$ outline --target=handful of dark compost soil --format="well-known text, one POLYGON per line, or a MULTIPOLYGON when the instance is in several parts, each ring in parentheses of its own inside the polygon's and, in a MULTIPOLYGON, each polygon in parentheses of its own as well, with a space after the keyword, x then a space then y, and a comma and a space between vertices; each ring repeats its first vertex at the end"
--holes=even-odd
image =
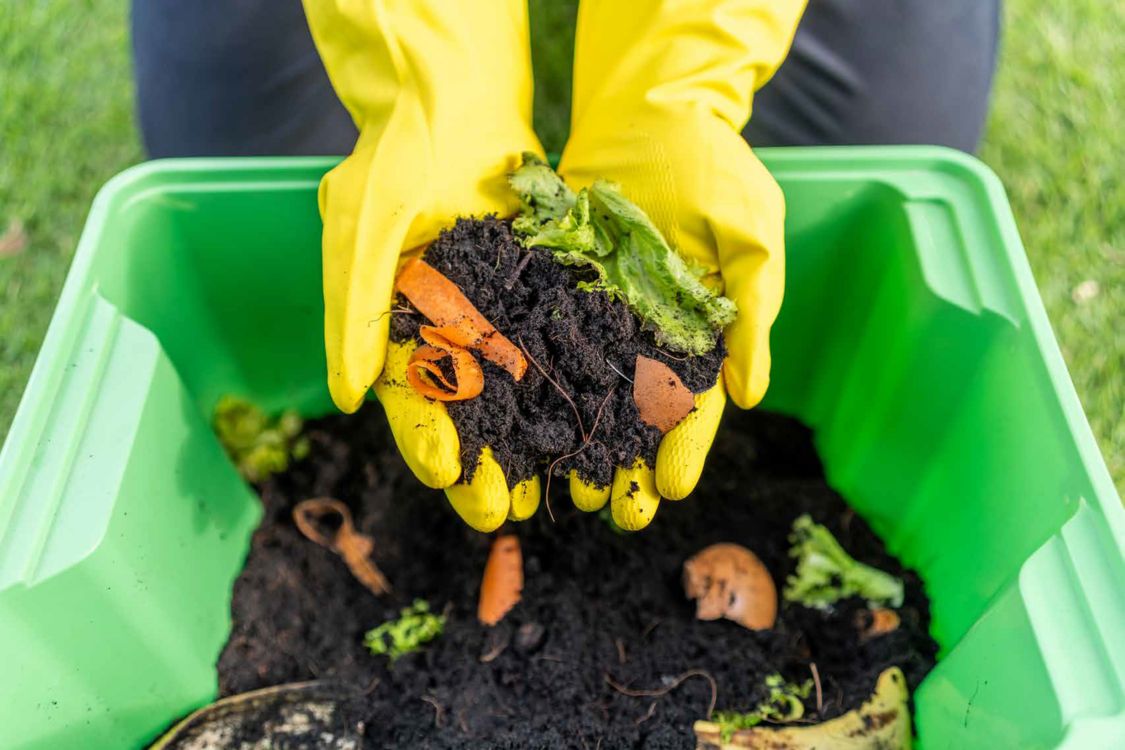
MULTIPOLYGON (((544 248, 524 248, 514 237, 509 222, 490 217, 459 220, 426 249, 424 260, 456 284, 480 312, 511 341, 521 348, 531 365, 518 383, 504 369, 483 360, 484 391, 475 398, 445 404, 459 434, 464 480, 471 479, 483 447, 490 445, 511 486, 540 472, 563 478, 573 470, 583 479, 601 488, 610 484, 615 466, 631 467, 638 457, 653 465, 662 433, 641 420, 633 396, 633 371, 638 355, 666 363, 692 393, 700 393, 715 385, 725 352, 720 333, 717 346, 701 357, 677 355, 657 347, 654 337, 623 302, 602 291, 581 291, 579 283, 594 279, 592 271, 558 264, 544 248)), ((393 341, 421 340, 418 329, 427 321, 420 314, 394 314, 390 333, 393 341)), ((413 309, 401 295, 396 304, 397 309, 413 309)))

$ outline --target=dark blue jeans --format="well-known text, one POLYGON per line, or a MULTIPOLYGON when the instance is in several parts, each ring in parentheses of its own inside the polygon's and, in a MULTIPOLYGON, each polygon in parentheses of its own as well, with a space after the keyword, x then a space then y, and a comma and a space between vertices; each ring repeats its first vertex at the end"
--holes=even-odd
MULTIPOLYGON (((971 153, 977 147, 985 119, 998 46, 1000 0, 811 0, 786 61, 755 99, 753 116, 744 133, 753 145, 875 144, 914 143, 948 145, 971 153)), ((310 37, 300 0, 134 0, 132 22, 138 114, 144 143, 151 156, 282 154, 342 154, 350 152, 357 134, 349 116, 335 96, 310 37)))

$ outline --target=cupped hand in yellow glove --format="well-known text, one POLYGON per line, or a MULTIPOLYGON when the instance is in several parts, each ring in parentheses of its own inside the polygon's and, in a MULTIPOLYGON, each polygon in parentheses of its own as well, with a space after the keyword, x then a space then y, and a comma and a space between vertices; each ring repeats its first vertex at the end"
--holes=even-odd
POLYGON ((721 379, 712 390, 696 397, 696 410, 664 437, 657 454, 655 470, 643 464, 619 468, 611 488, 596 489, 571 476, 572 497, 578 507, 593 511, 609 501, 615 522, 625 529, 639 529, 651 522, 661 497, 676 500, 687 496, 698 481, 728 394, 742 409, 757 405, 769 384, 769 331, 780 306, 783 284, 783 200, 780 190, 739 134, 750 115, 753 92, 762 86, 785 57, 805 0, 684 0, 674 3, 657 0, 581 0, 576 38, 571 133, 559 171, 577 189, 601 177, 621 184, 624 193, 646 211, 674 248, 706 269, 738 306, 738 318, 725 331, 728 354, 721 379))
POLYGON ((443 406, 412 392, 405 382, 405 365, 410 349, 388 344, 389 313, 397 264, 403 251, 424 246, 457 216, 513 213, 518 204, 506 183, 506 174, 518 165, 521 152, 543 153, 530 125, 532 88, 526 0, 478 0, 472 3, 435 0, 304 0, 310 29, 336 92, 356 122, 360 134, 354 152, 322 180, 319 198, 324 225, 323 262, 326 349, 330 392, 337 406, 346 413, 356 411, 373 385, 385 409, 398 446, 413 471, 429 486, 446 488, 450 501, 467 523, 481 530, 495 529, 505 518, 529 516, 538 500, 538 483, 526 482, 509 492, 501 471, 487 450, 468 485, 453 485, 461 476, 458 436, 443 406))

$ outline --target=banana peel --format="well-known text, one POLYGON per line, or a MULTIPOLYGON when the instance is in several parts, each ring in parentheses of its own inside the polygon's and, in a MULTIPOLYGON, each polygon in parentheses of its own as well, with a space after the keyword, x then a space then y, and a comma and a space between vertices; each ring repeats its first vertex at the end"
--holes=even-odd
POLYGON ((880 674, 872 697, 859 708, 833 719, 813 725, 759 726, 735 731, 729 741, 723 742, 720 724, 709 721, 697 721, 693 727, 697 741, 696 750, 911 750, 912 734, 905 677, 899 667, 891 667, 880 674))
POLYGON ((311 746, 328 750, 361 750, 362 738, 357 723, 349 718, 348 704, 358 698, 355 691, 339 683, 328 681, 308 681, 274 686, 226 697, 196 711, 181 721, 152 745, 148 750, 212 750, 236 746, 257 748, 311 746), (247 737, 256 738, 257 744, 237 744, 247 737))

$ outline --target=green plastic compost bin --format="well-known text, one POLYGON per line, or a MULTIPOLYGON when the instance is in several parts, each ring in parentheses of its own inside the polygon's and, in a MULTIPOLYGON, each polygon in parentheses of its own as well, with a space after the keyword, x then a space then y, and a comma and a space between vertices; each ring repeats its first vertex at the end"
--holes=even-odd
MULTIPOLYGON (((1052 336, 1000 184, 985 167, 965 156, 931 147, 763 150, 763 158, 788 196, 786 300, 771 339, 775 360, 767 407, 797 416, 812 426, 830 481, 886 539, 891 550, 921 573, 933 602, 933 631, 942 659, 915 695, 917 730, 924 748, 1125 748, 1125 518, 1052 336)), ((331 409, 324 378, 317 186, 331 159, 170 160, 137 166, 112 180, 96 198, 53 321, 0 459, 0 748, 117 748, 141 747, 178 717, 216 696, 215 660, 228 634, 230 591, 261 513, 256 498, 231 467, 208 426, 208 414, 221 393, 242 393, 273 409, 293 404, 309 416, 331 409)))

